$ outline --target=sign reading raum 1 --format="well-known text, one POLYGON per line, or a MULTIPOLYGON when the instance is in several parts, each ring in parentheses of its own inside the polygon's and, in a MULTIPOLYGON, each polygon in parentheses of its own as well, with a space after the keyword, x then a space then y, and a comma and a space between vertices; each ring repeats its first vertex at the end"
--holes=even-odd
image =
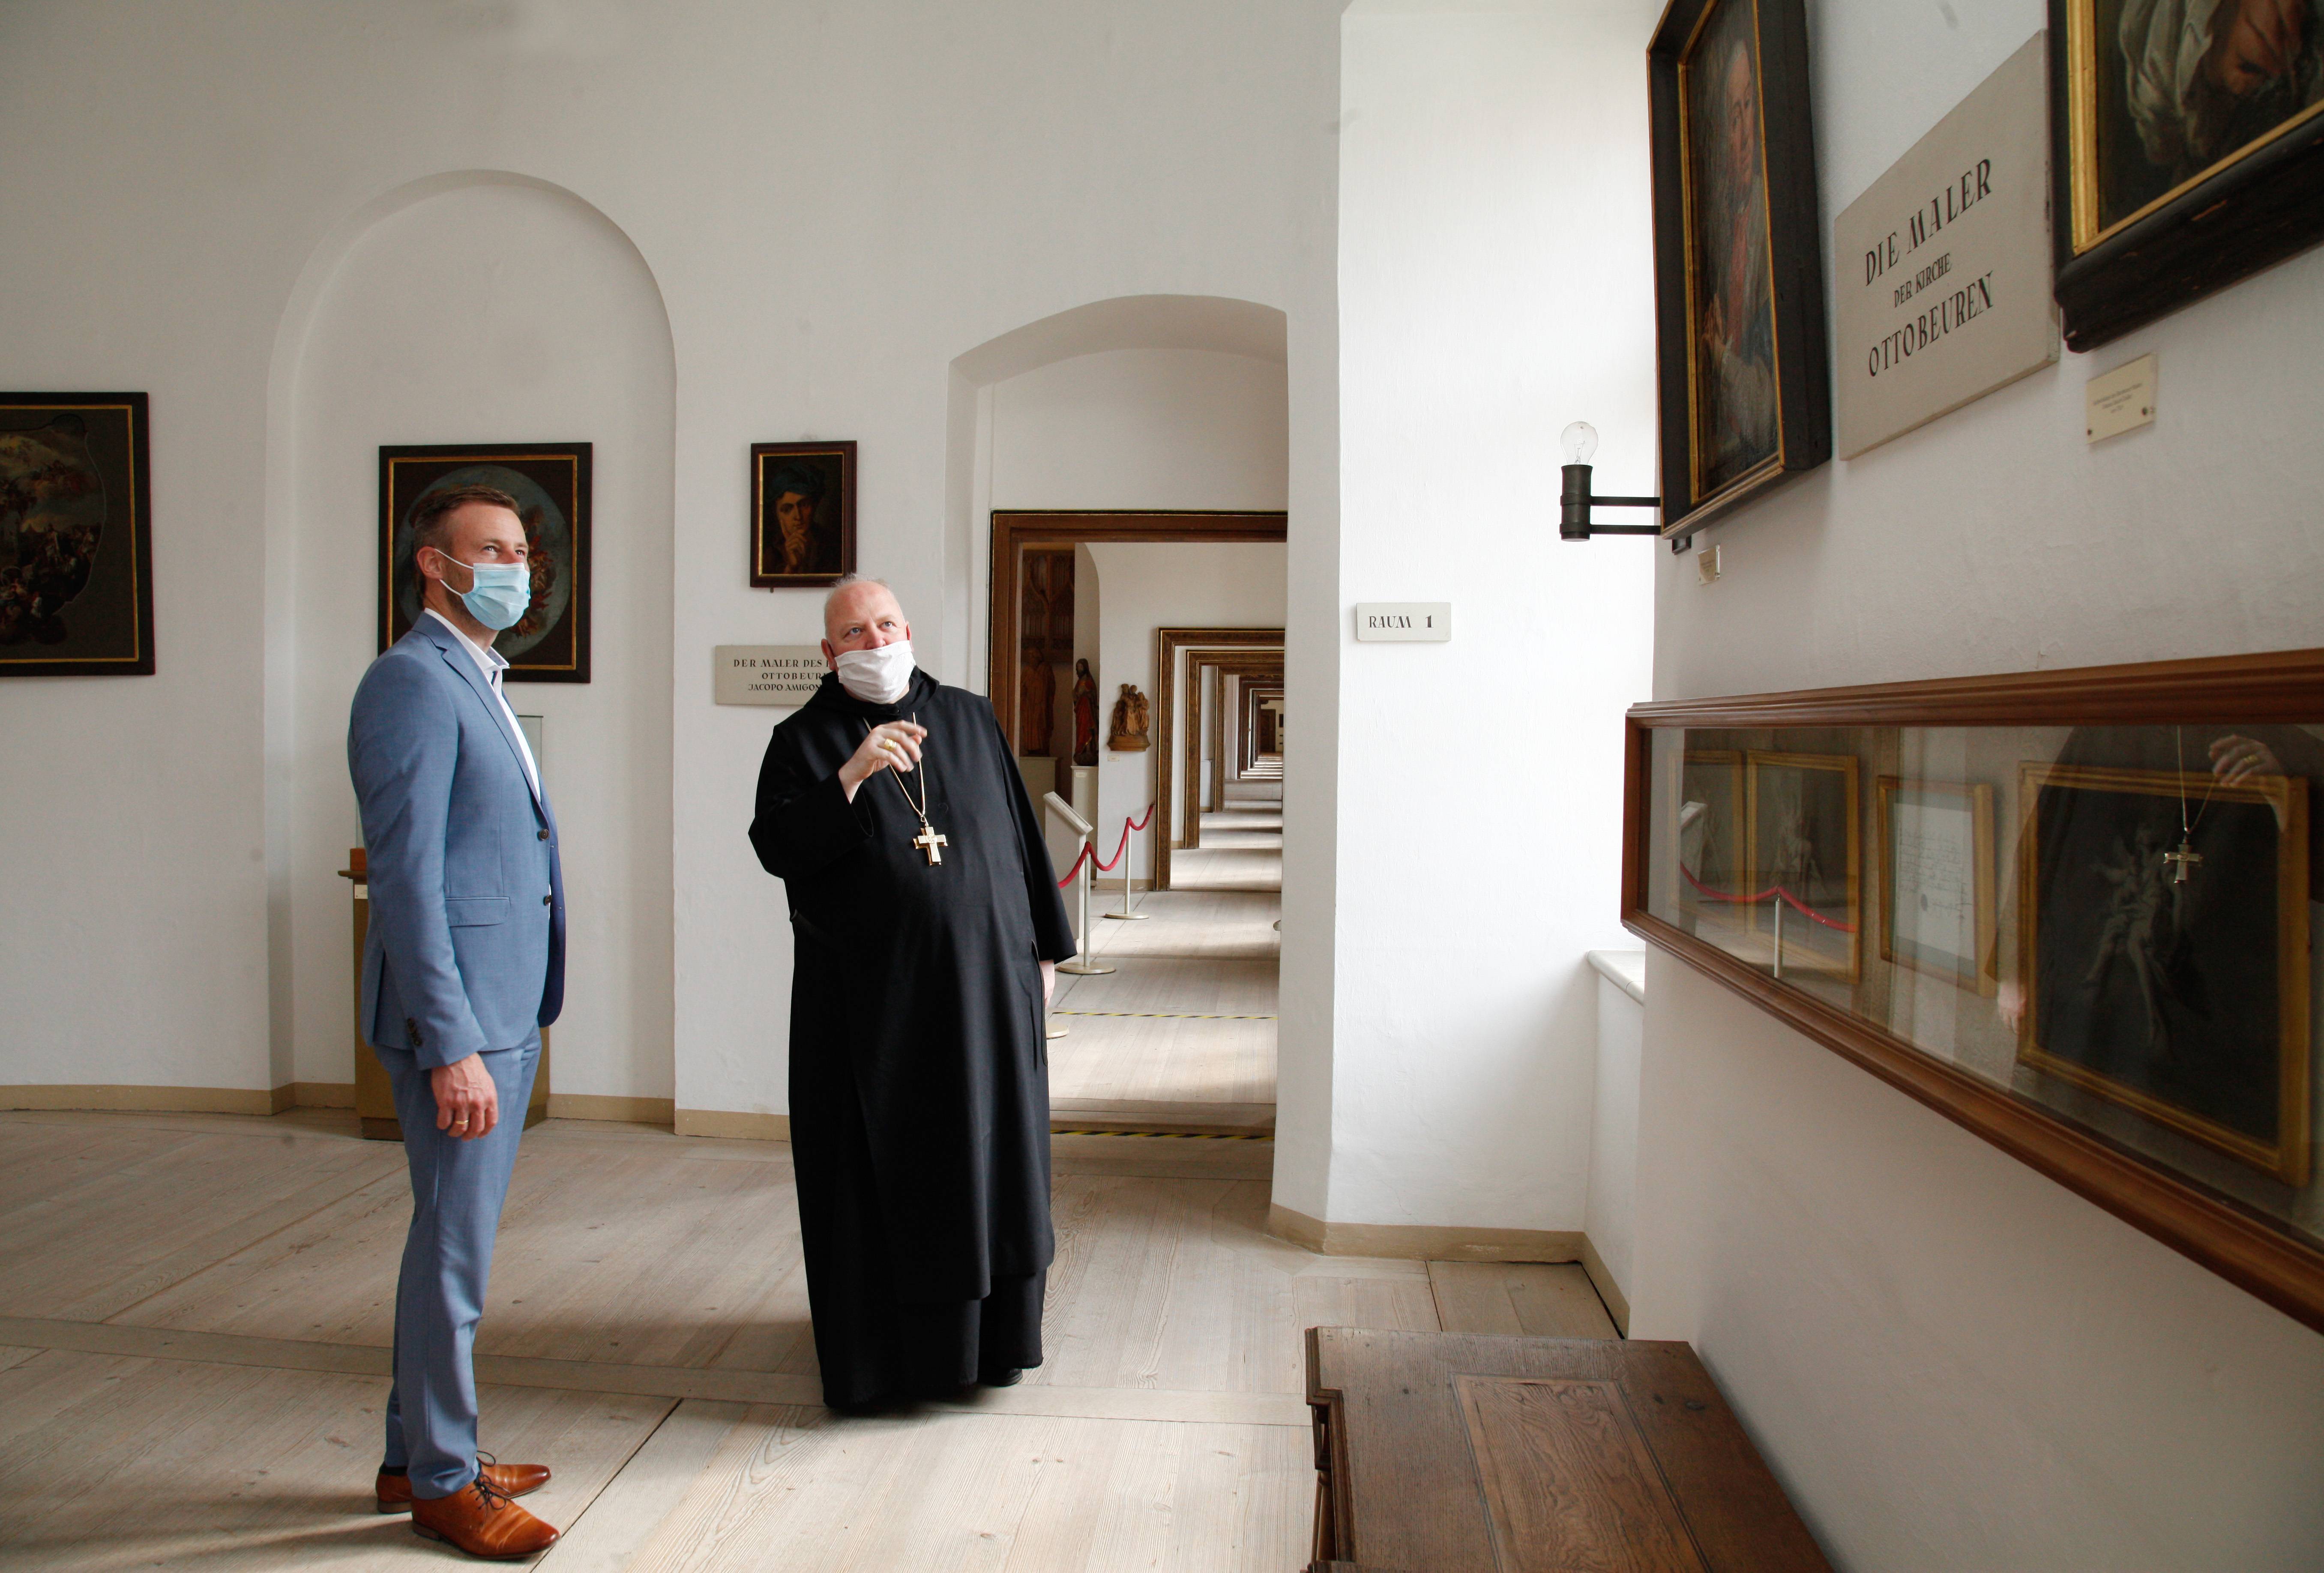
POLYGON ((723 646, 714 648, 714 697, 716 704, 798 707, 815 693, 828 667, 816 645, 791 646, 723 646))
POLYGON ((1835 225, 1838 450, 1849 459, 2057 360, 2060 342, 2052 294, 2045 34, 2036 33, 1840 215, 1835 225))

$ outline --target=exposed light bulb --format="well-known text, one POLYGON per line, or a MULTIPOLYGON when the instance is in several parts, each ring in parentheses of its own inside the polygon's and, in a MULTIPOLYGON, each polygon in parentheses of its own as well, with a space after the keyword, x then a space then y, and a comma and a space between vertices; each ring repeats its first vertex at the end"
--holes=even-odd
POLYGON ((1586 421, 1578 420, 1568 425, 1562 433, 1562 444, 1567 463, 1577 465, 1589 464, 1598 445, 1598 435, 1593 426, 1586 421))

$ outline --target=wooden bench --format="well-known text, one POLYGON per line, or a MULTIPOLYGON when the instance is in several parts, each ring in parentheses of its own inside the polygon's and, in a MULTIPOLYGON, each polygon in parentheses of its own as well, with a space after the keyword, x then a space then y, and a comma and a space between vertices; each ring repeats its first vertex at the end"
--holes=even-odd
POLYGON ((1307 1331, 1308 1399, 1314 1410, 1318 1488, 1313 1573, 1561 1573, 1572 1568, 1627 1573, 1830 1573, 1828 1563, 1689 1346, 1674 1342, 1550 1338, 1314 1328, 1307 1331))

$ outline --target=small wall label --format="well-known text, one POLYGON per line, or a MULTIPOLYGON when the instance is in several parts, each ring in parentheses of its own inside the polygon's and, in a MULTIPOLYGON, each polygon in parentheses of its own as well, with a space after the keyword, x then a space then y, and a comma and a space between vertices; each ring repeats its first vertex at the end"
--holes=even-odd
POLYGON ((1364 642, 1446 642, 1452 638, 1451 603, 1356 603, 1356 639, 1364 642))
POLYGON ((722 646, 714 648, 714 697, 715 704, 798 707, 816 692, 828 668, 817 645, 791 646, 722 646))

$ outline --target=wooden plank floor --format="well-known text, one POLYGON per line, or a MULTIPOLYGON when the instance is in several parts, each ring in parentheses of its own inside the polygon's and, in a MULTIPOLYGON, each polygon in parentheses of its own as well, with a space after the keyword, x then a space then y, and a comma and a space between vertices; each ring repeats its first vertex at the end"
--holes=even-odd
POLYGON ((1147 920, 1129 924, 1093 916, 1090 952, 1118 970, 1095 976, 1060 975, 1053 1020, 1068 1032, 1050 1045, 1052 1093, 1061 1113, 1111 1115, 1093 1123, 1164 1127, 1187 1123, 1186 1106, 1235 1106, 1232 1111, 1194 1116, 1193 1125, 1270 1131, 1275 1098, 1279 951, 1281 819, 1278 806, 1204 815, 1204 849, 1174 854, 1176 888, 1148 894, 1136 904, 1147 920))
MULTIPOLYGON (((1055 1207, 1060 1241, 1044 1333, 1049 1359, 1019 1387, 876 1418, 835 1417, 817 1406, 787 1145, 680 1138, 650 1128, 553 1121, 525 1135, 480 1341, 485 1448, 558 1469, 535 1504, 568 1534, 543 1560, 552 1569, 1267 1568, 1301 1565, 1314 1488, 1301 1383, 1301 1330, 1314 1324, 1448 1330, 1609 1331, 1578 1268, 1320 1257, 1264 1234, 1271 1143, 1131 1136, 1058 1138, 1055 1207)), ((395 1261, 408 1210, 398 1148, 357 1140, 346 1113, 303 1111, 285 1117, 0 1114, 0 1565, 34 1568, 372 1568, 447 1554, 371 1511, 395 1261)))

